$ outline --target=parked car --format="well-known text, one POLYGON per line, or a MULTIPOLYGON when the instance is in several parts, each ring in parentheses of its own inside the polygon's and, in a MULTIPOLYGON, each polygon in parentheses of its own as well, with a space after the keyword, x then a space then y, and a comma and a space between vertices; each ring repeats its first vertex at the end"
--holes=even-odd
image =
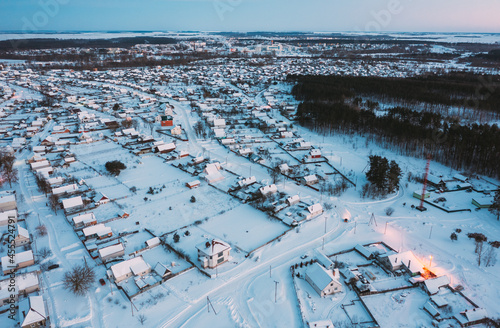
POLYGON ((101 279, 99 279, 100 284, 103 286, 107 283, 105 281, 102 277, 101 279))
POLYGON ((53 264, 49 266, 48 266, 47 270, 49 271, 54 269, 59 268, 59 264, 53 264))

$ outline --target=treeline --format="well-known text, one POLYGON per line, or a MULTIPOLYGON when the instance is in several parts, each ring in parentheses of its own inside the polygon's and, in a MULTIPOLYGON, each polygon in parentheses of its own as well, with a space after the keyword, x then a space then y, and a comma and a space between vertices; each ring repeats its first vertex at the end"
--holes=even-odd
POLYGON ((323 132, 332 131, 339 131, 345 133, 357 133, 364 134, 376 141, 399 151, 403 154, 421 157, 431 154, 434 160, 457 169, 471 170, 494 177, 500 177, 500 129, 495 125, 478 125, 464 126, 446 121, 440 114, 421 112, 399 107, 389 109, 385 115, 376 115, 372 110, 356 108, 348 104, 339 102, 303 102, 298 106, 297 117, 301 124, 323 132))
POLYGON ((0 50, 3 51, 21 50, 38 49, 51 49, 88 47, 91 48, 127 48, 139 44, 174 44, 178 42, 176 39, 163 37, 120 37, 122 38, 102 39, 54 39, 46 38, 20 39, 0 41, 0 50))
POLYGON ((430 75, 418 77, 403 78, 366 77, 344 76, 300 76, 292 75, 288 76, 288 80, 297 82, 291 93, 299 100, 310 101, 341 101, 346 98, 351 98, 355 96, 372 96, 383 101, 397 101, 407 103, 423 103, 439 105, 476 108, 500 113, 500 76, 486 76, 469 73, 451 73, 444 75, 430 75))

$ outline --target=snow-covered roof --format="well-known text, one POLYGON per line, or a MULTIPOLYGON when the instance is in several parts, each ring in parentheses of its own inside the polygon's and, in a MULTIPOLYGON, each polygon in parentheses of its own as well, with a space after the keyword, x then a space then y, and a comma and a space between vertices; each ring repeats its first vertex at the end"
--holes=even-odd
POLYGON ((146 245, 149 247, 153 247, 158 245, 160 244, 160 240, 159 237, 156 237, 152 238, 146 241, 146 245))
POLYGON ((101 223, 96 225, 95 225, 84 228, 82 231, 84 235, 84 236, 88 236, 96 234, 110 232, 111 230, 111 228, 105 226, 105 225, 101 223))
POLYGON ((24 300, 20 302, 19 307, 19 314, 21 325, 21 327, 28 326, 44 320, 46 319, 46 315, 44 302, 42 296, 30 296, 29 298, 24 300))
POLYGON ((99 254, 100 257, 103 258, 115 253, 119 252, 124 251, 124 248, 122 244, 120 243, 118 244, 112 245, 98 250, 99 254))
POLYGON ((17 219, 17 210, 15 209, 11 210, 9 210, 4 212, 0 212, 0 226, 7 225, 8 223, 9 217, 12 218, 17 219))
POLYGON ((165 265, 159 262, 155 265, 154 270, 159 276, 163 277, 167 274, 171 272, 165 265))
POLYGON ((83 201, 81 197, 82 196, 78 196, 76 197, 65 199, 62 201, 63 207, 64 209, 68 209, 79 206, 83 206, 83 201))
POLYGON ((277 186, 274 184, 273 184, 259 188, 260 192, 264 195, 271 193, 273 193, 277 192, 277 186))
POLYGON ((311 174, 313 175, 304 176, 304 180, 307 182, 313 182, 318 180, 319 179, 315 176, 317 175, 311 174))
POLYGON ((29 239, 29 234, 28 230, 24 228, 19 225, 17 225, 17 229, 18 235, 20 235, 21 236, 29 239))
MULTIPOLYGON (((19 274, 21 275, 16 274, 16 291, 23 291, 28 288, 34 287, 39 285, 38 273, 34 272, 30 272, 25 274, 19 274)), ((10 282, 10 278, 0 281, 0 300, 6 299, 10 297, 11 292, 8 290, 10 282)))
POLYGON ((450 280, 449 280, 448 276, 444 275, 436 278, 425 280, 425 282, 424 283, 428 291, 431 295, 438 293, 440 287, 446 286, 450 284, 450 280))
POLYGON ((68 185, 55 188, 52 189, 52 193, 55 195, 58 195, 66 192, 70 192, 78 190, 79 188, 77 184, 72 184, 68 185))
POLYGON ((76 216, 72 218, 73 221, 75 225, 77 225, 83 222, 84 223, 86 223, 91 222, 96 220, 95 216, 93 212, 89 213, 87 213, 76 216))
POLYGON ((487 313, 485 309, 483 308, 473 308, 475 309, 465 311, 464 314, 468 321, 473 322, 473 321, 477 321, 483 319, 487 317, 487 313))
POLYGON ((306 270, 306 274, 312 282, 322 290, 327 286, 334 280, 334 277, 331 271, 325 269, 323 266, 316 262, 306 270))
POLYGON ((388 256, 388 259, 392 267, 394 268, 402 264, 407 267, 408 270, 412 273, 418 273, 423 272, 424 265, 417 259, 411 251, 405 251, 405 252, 393 254, 388 256))
POLYGON ((176 147, 174 143, 169 143, 165 144, 161 144, 157 146, 158 151, 171 151, 176 149, 176 147))
POLYGON ((27 250, 29 251, 20 252, 16 252, 15 257, 15 264, 10 263, 10 258, 9 256, 5 256, 1 258, 2 267, 2 271, 5 272, 10 270, 16 264, 17 264, 29 261, 34 260, 33 250, 27 250))
POLYGON ((205 254, 205 255, 210 256, 224 251, 228 249, 232 249, 230 245, 220 240, 215 239, 210 242, 211 241, 208 241, 209 245, 207 248, 207 242, 201 243, 196 246, 196 248, 205 254))
POLYGON ((141 268, 149 268, 148 264, 146 263, 142 257, 143 256, 139 256, 119 263, 114 265, 110 268, 115 278, 118 278, 133 272, 131 268, 135 267, 136 271, 141 268))
POLYGON ((319 203, 317 203, 312 205, 307 208, 310 213, 313 214, 318 212, 322 212, 323 210, 322 205, 319 203))

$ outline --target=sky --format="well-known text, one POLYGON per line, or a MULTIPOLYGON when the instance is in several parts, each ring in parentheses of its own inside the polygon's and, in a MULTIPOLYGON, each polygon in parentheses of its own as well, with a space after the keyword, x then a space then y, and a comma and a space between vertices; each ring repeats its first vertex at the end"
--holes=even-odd
POLYGON ((485 32, 500 33, 500 0, 494 0, 310 0, 0 0, 0 31, 22 31, 26 32, 55 31, 241 31, 364 31, 371 32, 386 31, 409 32, 485 32))

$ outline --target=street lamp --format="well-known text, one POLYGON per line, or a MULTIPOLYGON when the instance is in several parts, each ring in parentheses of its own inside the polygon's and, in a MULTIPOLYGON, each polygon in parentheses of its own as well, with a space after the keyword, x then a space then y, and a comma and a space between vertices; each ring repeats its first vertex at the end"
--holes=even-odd
POLYGON ((432 264, 432 258, 433 258, 431 254, 429 257, 430 258, 430 262, 429 269, 431 268, 432 264))

